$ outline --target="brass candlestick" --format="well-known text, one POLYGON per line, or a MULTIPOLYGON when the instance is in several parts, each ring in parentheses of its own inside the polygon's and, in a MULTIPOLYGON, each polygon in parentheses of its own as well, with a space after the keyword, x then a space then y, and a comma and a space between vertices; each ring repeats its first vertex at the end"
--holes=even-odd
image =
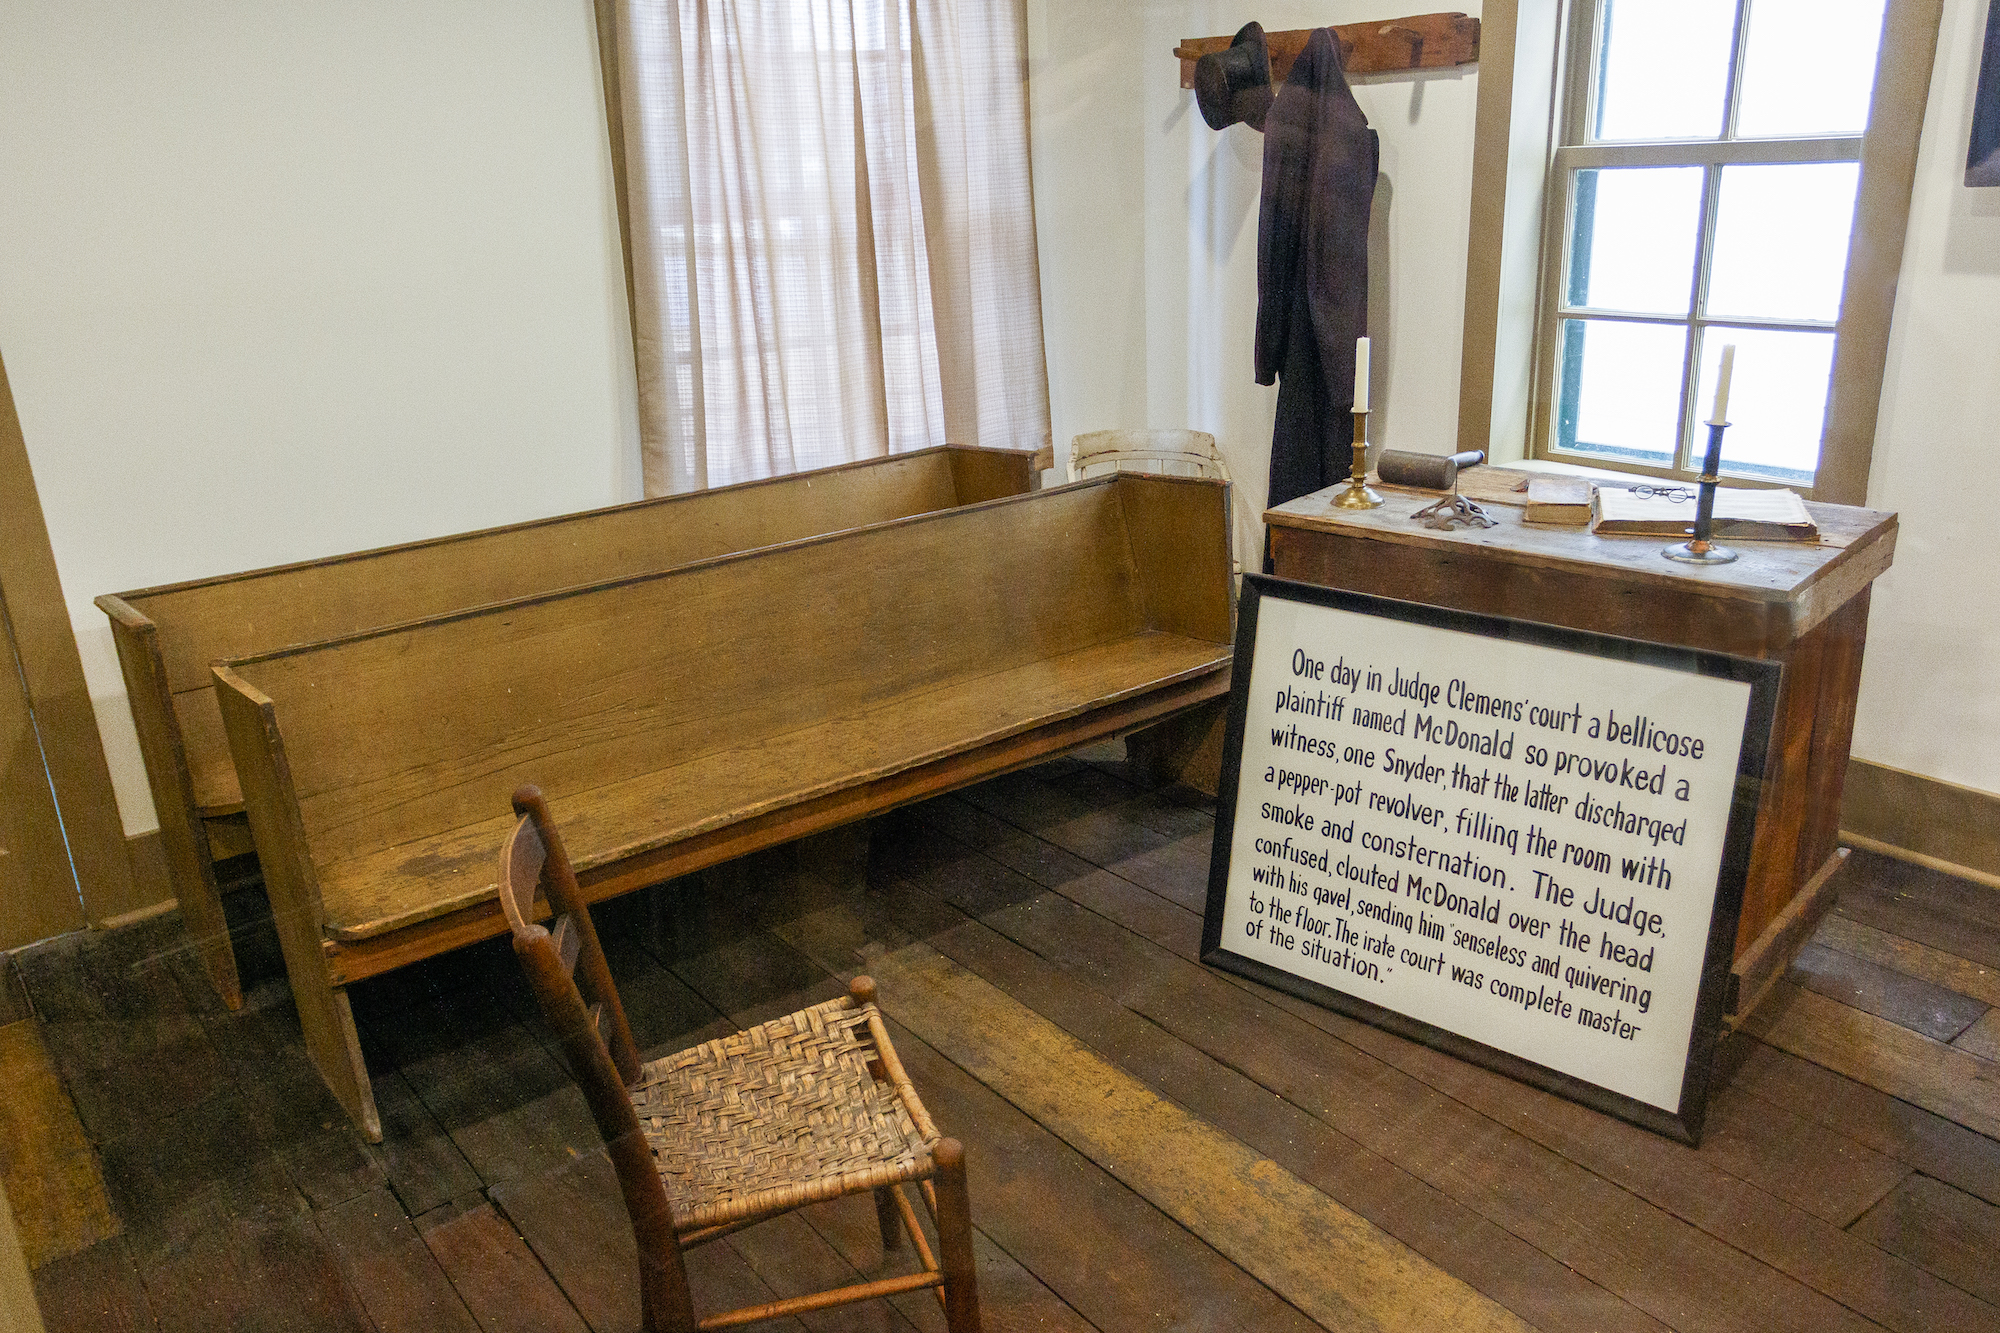
POLYGON ((1367 442, 1366 431, 1368 412, 1363 409, 1354 411, 1353 454, 1352 474, 1348 487, 1333 498, 1332 507, 1352 509, 1370 509, 1384 505, 1383 498, 1365 484, 1367 468, 1367 442))

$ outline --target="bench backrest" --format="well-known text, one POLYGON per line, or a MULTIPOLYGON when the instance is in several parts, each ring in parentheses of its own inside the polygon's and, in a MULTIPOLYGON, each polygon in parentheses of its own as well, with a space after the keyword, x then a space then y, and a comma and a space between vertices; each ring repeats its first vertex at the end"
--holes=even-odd
POLYGON ((213 662, 319 641, 513 598, 662 569, 727 553, 1025 492, 1032 480, 1031 455, 1020 451, 944 446, 887 458, 262 570, 99 597, 98 604, 111 618, 157 798, 181 760, 186 763, 195 803, 214 813, 240 800, 208 669, 213 662), (183 754, 155 753, 177 743, 183 754))
POLYGON ((779 734, 915 691, 1025 664, 1154 629, 1227 644, 1231 630, 1226 488, 1219 482, 1124 475, 810 540, 219 666, 217 688, 272 701, 303 836, 319 864, 491 819, 495 793, 532 779, 555 797, 779 734))

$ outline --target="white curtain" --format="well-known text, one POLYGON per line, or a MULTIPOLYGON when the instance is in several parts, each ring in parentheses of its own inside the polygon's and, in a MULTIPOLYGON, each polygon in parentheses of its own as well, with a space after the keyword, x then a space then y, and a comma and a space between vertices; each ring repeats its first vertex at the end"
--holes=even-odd
POLYGON ((948 442, 1037 449, 1050 434, 1027 142, 1025 20, 1018 0, 619 0, 617 30, 646 492, 680 492, 948 442))

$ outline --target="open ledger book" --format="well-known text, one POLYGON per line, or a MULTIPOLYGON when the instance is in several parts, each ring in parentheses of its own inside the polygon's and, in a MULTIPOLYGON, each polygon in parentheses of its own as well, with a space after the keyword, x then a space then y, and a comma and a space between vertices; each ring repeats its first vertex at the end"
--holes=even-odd
MULTIPOLYGON (((1819 531, 1799 494, 1787 489, 1718 488, 1714 495, 1713 534, 1718 539, 1815 541, 1819 531)), ((1675 500, 1659 495, 1640 495, 1633 490, 1594 486, 1591 498, 1591 531, 1602 534, 1686 535, 1693 528, 1699 489, 1693 486, 1682 488, 1686 498, 1675 500)))

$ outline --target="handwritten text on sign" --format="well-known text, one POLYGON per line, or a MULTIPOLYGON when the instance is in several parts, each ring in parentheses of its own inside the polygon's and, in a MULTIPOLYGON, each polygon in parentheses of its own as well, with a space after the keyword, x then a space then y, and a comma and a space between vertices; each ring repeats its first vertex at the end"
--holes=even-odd
POLYGON ((1678 1107, 1751 688, 1742 682, 1265 596, 1259 606, 1220 947, 1666 1110, 1678 1107))

